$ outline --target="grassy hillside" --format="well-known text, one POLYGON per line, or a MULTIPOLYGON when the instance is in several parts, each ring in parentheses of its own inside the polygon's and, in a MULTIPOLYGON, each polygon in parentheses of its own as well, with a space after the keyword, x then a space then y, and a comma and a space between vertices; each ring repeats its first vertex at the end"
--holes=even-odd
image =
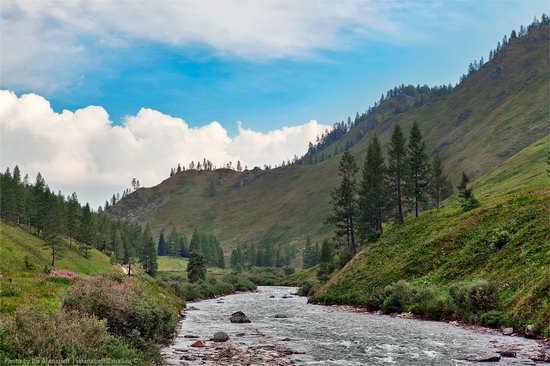
POLYGON ((378 243, 367 246, 338 272, 315 295, 316 300, 329 303, 342 303, 358 305, 369 305, 375 295, 387 286, 403 279, 420 286, 432 285, 445 290, 458 283, 484 279, 496 287, 500 300, 498 309, 520 326, 535 324, 541 330, 550 328, 550 224, 549 218, 550 192, 550 182, 545 161, 550 144, 546 138, 528 147, 475 182, 476 192, 481 198, 481 207, 469 212, 463 212, 458 205, 451 205, 442 209, 425 212, 417 219, 411 217, 401 226, 393 225, 378 243), (496 191, 507 194, 494 195, 496 191))
MULTIPOLYGON (((385 147, 395 123, 402 125, 407 133, 414 121, 418 122, 430 151, 439 153, 444 160, 445 170, 455 182, 463 170, 475 179, 547 134, 549 108, 549 40, 547 27, 534 30, 529 36, 515 39, 493 59, 455 88, 450 95, 437 98, 418 108, 402 113, 393 112, 375 123, 359 124, 340 140, 343 145, 349 140, 356 141, 351 151, 362 162, 369 139, 376 133, 385 147)), ((227 255, 233 247, 244 242, 281 244, 287 242, 303 247, 305 239, 310 234, 316 241, 328 236, 331 230, 323 221, 330 209, 329 191, 337 182, 338 155, 315 165, 296 165, 264 171, 258 169, 241 173, 227 170, 209 172, 185 171, 151 188, 142 188, 121 200, 110 212, 115 216, 150 224, 155 233, 170 230, 172 226, 189 236, 195 227, 215 232, 227 255), (213 184, 216 192, 207 188, 213 184)), ((492 190, 488 181, 486 190, 489 194, 492 190)), ((384 103, 395 103, 395 99, 384 103)))

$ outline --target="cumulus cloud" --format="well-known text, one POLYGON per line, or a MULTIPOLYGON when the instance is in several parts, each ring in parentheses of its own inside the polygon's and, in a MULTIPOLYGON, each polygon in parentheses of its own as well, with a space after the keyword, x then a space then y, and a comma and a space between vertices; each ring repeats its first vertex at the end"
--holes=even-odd
POLYGON ((130 178, 137 177, 143 186, 155 185, 167 177, 170 169, 178 164, 207 158, 218 165, 239 160, 250 167, 266 164, 276 164, 295 155, 301 155, 307 151, 307 143, 330 127, 314 121, 265 133, 243 128, 239 123, 238 135, 232 138, 222 125, 215 121, 200 127, 192 128, 183 120, 151 109, 143 108, 134 116, 127 116, 122 125, 114 125, 103 107, 91 106, 73 111, 55 112, 45 98, 35 94, 19 95, 3 89, 0 93, 0 161, 3 169, 17 165, 32 178, 40 171, 52 188, 66 194, 76 191, 82 201, 87 201, 97 207, 114 192, 119 192, 129 186, 130 178))
POLYGON ((364 1, 270 0, 257 1, 249 0, 227 1, 214 0, 152 1, 136 1, 116 0, 98 1, 76 0, 72 1, 58 0, 23 1, 5 0, 0 3, 1 30, 4 38, 0 45, 4 85, 15 85, 44 90, 63 87, 62 78, 49 76, 48 72, 72 73, 77 75, 85 67, 92 67, 102 55, 91 50, 132 47, 135 42, 147 41, 160 43, 175 47, 194 45, 206 46, 219 56, 258 60, 310 57, 320 50, 331 50, 351 46, 355 38, 382 37, 387 38, 398 33, 400 23, 395 20, 395 9, 406 7, 405 3, 399 2, 364 1))

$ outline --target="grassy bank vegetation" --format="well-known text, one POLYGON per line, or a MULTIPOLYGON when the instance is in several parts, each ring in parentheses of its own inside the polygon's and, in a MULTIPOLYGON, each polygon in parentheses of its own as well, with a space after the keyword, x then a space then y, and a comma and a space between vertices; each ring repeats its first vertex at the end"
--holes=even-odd
POLYGON ((254 290, 256 286, 241 275, 233 275, 227 270, 208 268, 207 280, 192 284, 187 281, 186 271, 187 260, 182 258, 160 257, 157 277, 151 278, 135 265, 135 275, 127 277, 120 266, 112 265, 109 256, 90 248, 87 258, 81 250, 79 243, 64 241, 59 247, 60 255, 54 270, 49 267, 50 261, 49 252, 43 241, 24 227, 0 222, 0 364, 5 364, 11 360, 22 360, 20 364, 45 364, 50 360, 78 363, 77 360, 108 359, 143 365, 161 361, 160 346, 168 342, 173 337, 179 312, 185 305, 185 301, 222 295, 236 291, 254 290))
POLYGON ((539 334, 550 334, 550 248, 548 244, 548 209, 550 200, 547 194, 525 192, 483 199, 481 207, 469 212, 464 212, 455 206, 423 213, 419 219, 410 218, 403 226, 393 225, 379 242, 367 246, 351 261, 331 278, 313 297, 317 302, 358 305, 390 313, 408 311, 428 318, 441 319, 461 319, 491 326, 510 325, 522 330, 529 324, 534 324, 539 334))

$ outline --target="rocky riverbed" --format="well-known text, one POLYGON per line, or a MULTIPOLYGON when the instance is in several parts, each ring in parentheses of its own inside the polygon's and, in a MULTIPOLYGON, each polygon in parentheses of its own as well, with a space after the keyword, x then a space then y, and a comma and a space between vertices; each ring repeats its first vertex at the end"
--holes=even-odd
POLYGON ((232 295, 219 299, 204 300, 190 304, 183 320, 179 323, 179 333, 173 344, 163 350, 166 365, 289 365, 300 364, 323 365, 466 365, 481 362, 508 365, 532 365, 548 356, 549 352, 543 343, 519 337, 505 336, 495 331, 480 331, 442 322, 425 321, 367 313, 344 307, 329 307, 307 304, 307 299, 292 295, 296 289, 288 287, 259 287, 257 292, 232 295), (243 312, 250 322, 230 322, 237 312, 243 312))

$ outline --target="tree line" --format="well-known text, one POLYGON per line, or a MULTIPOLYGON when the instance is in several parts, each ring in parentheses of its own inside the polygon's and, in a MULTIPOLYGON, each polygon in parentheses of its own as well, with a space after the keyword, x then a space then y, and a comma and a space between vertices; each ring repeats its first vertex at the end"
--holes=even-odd
MULTIPOLYGON (((514 40, 518 38, 522 38, 527 36, 534 30, 546 26, 550 25, 550 21, 549 16, 543 13, 540 20, 535 16, 533 22, 526 27, 521 25, 517 33, 515 29, 513 29, 509 36, 505 34, 503 37, 502 41, 498 41, 496 46, 494 50, 490 49, 488 57, 489 62, 499 55, 503 49, 507 46, 514 40)), ((462 75, 460 78, 460 83, 462 82, 469 76, 480 70, 484 65, 485 61, 482 56, 479 61, 475 60, 469 64, 467 73, 462 75)))
POLYGON ((239 270, 249 269, 253 267, 282 267, 289 266, 291 262, 296 256, 295 248, 287 243, 280 245, 276 248, 270 243, 267 243, 261 247, 257 247, 254 243, 242 244, 233 249, 230 258, 230 265, 232 269, 239 270))
POLYGON ((95 248, 110 256, 113 263, 127 264, 130 275, 133 263, 139 263, 148 274, 154 276, 157 269, 157 250, 148 226, 142 229, 137 223, 126 223, 112 218, 99 207, 98 211, 93 211, 88 203, 81 205, 75 192, 67 197, 60 192, 56 193, 49 188, 41 174, 39 172, 33 185, 26 174, 22 179, 19 167, 15 166, 12 173, 8 167, 4 173, 0 173, 0 216, 4 221, 25 226, 45 242, 45 248, 51 250, 51 267, 54 267, 57 259, 62 258, 65 247, 63 244, 64 238, 68 238, 68 246, 81 252, 84 257, 90 258, 90 249, 95 248))
MULTIPOLYGON (((415 121, 407 140, 399 124, 394 128, 388 148, 386 163, 379 140, 375 135, 368 147, 360 174, 361 178, 358 183, 356 176, 359 171, 356 160, 349 150, 344 152, 339 164, 338 174, 342 182, 331 191, 331 201, 333 205, 333 212, 325 221, 335 226, 336 243, 343 243, 349 257, 356 254, 359 242, 376 241, 383 233, 383 223, 393 218, 399 224, 403 223, 406 212, 411 212, 417 218, 421 211, 433 207, 439 208, 441 202, 453 192, 452 184, 444 174, 441 159, 437 154, 431 161, 430 159, 418 125, 415 121)), ((468 185, 469 178, 463 173, 463 179, 458 188, 464 210, 471 209, 479 205, 468 185)))

